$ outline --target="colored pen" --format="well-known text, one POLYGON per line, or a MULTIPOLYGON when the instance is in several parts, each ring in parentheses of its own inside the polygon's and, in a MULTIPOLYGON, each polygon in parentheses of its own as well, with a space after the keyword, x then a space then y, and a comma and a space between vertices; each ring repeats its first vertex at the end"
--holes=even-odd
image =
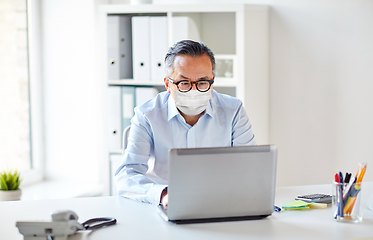
POLYGON ((275 205, 274 206, 274 211, 279 212, 281 211, 281 208, 275 205))
MULTIPOLYGON (((335 216, 339 216, 341 206, 340 205, 340 200, 338 197, 337 202, 337 211, 335 215, 335 216)), ((337 172, 335 175, 335 183, 339 183, 339 176, 337 172)), ((338 190, 339 192, 339 188, 338 186, 338 190)))
POLYGON ((337 173, 335 175, 335 183, 339 183, 339 177, 337 173))
POLYGON ((345 200, 348 195, 350 192, 351 187, 354 183, 356 180, 356 178, 351 178, 352 174, 351 173, 349 180, 350 178, 348 185, 347 185, 343 195, 343 200, 346 201, 348 200, 345 200))
POLYGON ((344 180, 343 182, 343 176, 341 172, 339 172, 339 180, 340 186, 342 189, 343 191, 343 184, 344 180))
POLYGON ((348 172, 346 172, 345 175, 344 179, 344 183, 349 183, 347 182, 348 176, 348 172))
POLYGON ((344 183, 349 183, 350 181, 350 179, 352 174, 347 172, 346 172, 345 176, 344 183))
POLYGON ((350 188, 353 190, 349 192, 351 192, 347 199, 347 196, 346 199, 346 203, 344 208, 343 211, 344 214, 351 214, 353 208, 358 194, 359 194, 360 190, 361 190, 360 183, 356 183, 350 188))
POLYGON ((366 169, 367 164, 366 163, 361 167, 360 165, 361 169, 361 170, 357 180, 357 183, 360 183, 362 180, 364 176, 366 169))
POLYGON ((366 170, 367 164, 365 163, 359 163, 359 167, 357 179, 355 179, 355 185, 353 186, 354 190, 350 195, 348 200, 347 201, 344 212, 346 211, 347 214, 351 214, 352 211, 355 203, 356 201, 357 196, 359 193, 361 189, 361 182, 364 176, 366 170))
POLYGON ((339 204, 340 202, 339 211, 339 216, 343 217, 343 211, 344 207, 343 202, 343 177, 341 172, 339 172, 339 204))

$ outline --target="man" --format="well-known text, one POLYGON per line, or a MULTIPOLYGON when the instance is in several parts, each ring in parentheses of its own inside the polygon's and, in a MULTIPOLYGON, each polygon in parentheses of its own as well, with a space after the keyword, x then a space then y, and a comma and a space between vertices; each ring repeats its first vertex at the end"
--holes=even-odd
POLYGON ((171 47, 165 57, 166 75, 164 81, 167 92, 163 92, 135 109, 135 115, 132 119, 128 145, 124 155, 123 161, 116 174, 118 193, 123 196, 145 202, 167 206, 168 202, 167 190, 168 162, 168 151, 172 148, 187 148, 232 146, 255 145, 256 143, 249 120, 240 100, 233 97, 217 93, 213 89, 215 66, 215 59, 211 50, 202 43, 189 40, 183 40, 171 47), (148 169, 148 161, 150 156, 154 156, 154 171, 155 177, 148 176, 146 173, 148 169))

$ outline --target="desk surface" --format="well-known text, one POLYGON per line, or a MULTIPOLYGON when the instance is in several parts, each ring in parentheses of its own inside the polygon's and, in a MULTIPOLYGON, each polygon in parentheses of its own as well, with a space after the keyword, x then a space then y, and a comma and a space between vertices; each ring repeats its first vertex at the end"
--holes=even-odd
MULTIPOLYGON (((52 200, 38 200, 7 202, 0 202, 0 238, 8 240, 24 239, 15 226, 16 220, 30 220, 49 221, 51 212, 58 210, 73 210, 79 215, 79 222, 96 217, 115 217, 118 221, 116 225, 105 228, 89 233, 84 233, 68 239, 86 239, 90 240, 107 239, 218 239, 246 239, 250 238, 257 239, 349 239, 366 238, 373 239, 373 211, 369 210, 366 204, 367 198, 373 194, 373 182, 367 182, 362 187, 362 199, 363 221, 356 224, 335 222, 332 218, 332 208, 322 209, 314 209, 306 211, 287 211, 275 212, 268 218, 261 220, 215 223, 177 225, 172 223, 167 223, 157 214, 154 206, 137 202, 116 196, 110 197, 81 198, 52 200)), ((280 207, 282 203, 292 201, 296 195, 320 192, 325 193, 331 193, 331 185, 314 185, 310 186, 284 187, 276 189, 276 203, 280 207)))

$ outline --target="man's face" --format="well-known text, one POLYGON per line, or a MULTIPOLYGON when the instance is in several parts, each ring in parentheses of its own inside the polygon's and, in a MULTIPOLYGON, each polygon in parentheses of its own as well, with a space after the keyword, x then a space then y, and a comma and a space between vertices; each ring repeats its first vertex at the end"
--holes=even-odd
MULTIPOLYGON (((187 55, 176 55, 173 66, 173 72, 170 77, 172 79, 176 82, 183 80, 188 80, 194 82, 201 80, 209 80, 213 79, 214 75, 213 74, 211 61, 208 55, 204 53, 204 55, 194 57, 187 55)), ((174 91, 178 91, 176 84, 171 83, 164 77, 164 82, 168 93, 170 93, 174 100, 175 99, 174 95, 174 91)), ((194 84, 192 90, 196 90, 196 86, 194 84)))

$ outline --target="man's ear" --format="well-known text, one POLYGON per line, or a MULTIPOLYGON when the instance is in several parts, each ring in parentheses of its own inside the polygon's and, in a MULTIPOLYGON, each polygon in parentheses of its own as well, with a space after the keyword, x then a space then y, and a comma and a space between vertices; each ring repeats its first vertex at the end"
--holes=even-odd
POLYGON ((170 93, 170 89, 169 82, 167 78, 164 78, 164 81, 165 87, 168 93, 170 93))

